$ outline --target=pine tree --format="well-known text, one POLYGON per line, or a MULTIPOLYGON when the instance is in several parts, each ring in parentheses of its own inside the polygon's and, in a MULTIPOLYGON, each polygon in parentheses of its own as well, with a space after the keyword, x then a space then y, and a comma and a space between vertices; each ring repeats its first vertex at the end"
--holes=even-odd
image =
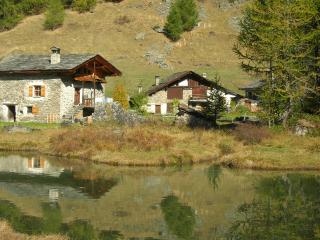
POLYGON ((190 31, 197 25, 198 21, 198 11, 197 6, 194 0, 178 0, 178 7, 181 17, 182 24, 184 32, 185 31, 190 31))
POLYGON ((112 96, 114 101, 119 103, 124 109, 128 109, 129 106, 128 95, 126 90, 122 84, 117 84, 113 92, 112 96))
POLYGON ((169 15, 168 15, 166 24, 164 28, 165 33, 168 38, 174 41, 175 41, 179 40, 181 35, 183 31, 183 24, 181 18, 180 12, 178 8, 178 2, 175 2, 171 7, 169 15))
POLYGON ((217 125, 217 120, 219 116, 222 112, 226 111, 226 103, 225 98, 222 93, 218 90, 220 85, 220 78, 217 74, 214 81, 215 82, 213 82, 209 96, 208 95, 206 104, 204 108, 204 112, 207 117, 213 120, 214 125, 217 125))
POLYGON ((52 30, 53 30, 63 25, 65 13, 64 11, 64 7, 61 1, 62 0, 50 0, 48 8, 46 14, 45 13, 46 19, 44 25, 45 29, 52 30))

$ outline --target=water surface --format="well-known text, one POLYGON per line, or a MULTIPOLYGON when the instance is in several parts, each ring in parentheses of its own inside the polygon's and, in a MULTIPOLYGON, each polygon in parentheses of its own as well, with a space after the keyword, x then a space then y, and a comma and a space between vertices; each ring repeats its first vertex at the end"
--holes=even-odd
POLYGON ((51 159, 41 156, 2 154, 0 158, 0 218, 8 222, 15 231, 32 235, 64 233, 72 239, 175 239, 295 239, 320 239, 320 174, 308 172, 274 172, 224 169, 218 166, 199 166, 179 168, 131 168, 89 164, 79 161, 66 162, 62 159, 51 159))

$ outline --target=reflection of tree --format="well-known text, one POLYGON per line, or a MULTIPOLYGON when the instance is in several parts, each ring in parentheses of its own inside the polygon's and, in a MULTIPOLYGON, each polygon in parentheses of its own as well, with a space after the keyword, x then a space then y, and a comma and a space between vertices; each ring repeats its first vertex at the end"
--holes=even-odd
POLYGON ((35 176, 18 174, 12 173, 0 173, 0 182, 21 183, 37 184, 41 184, 49 186, 52 185, 69 186, 74 188, 93 198, 99 198, 103 196, 107 192, 111 190, 118 183, 117 179, 111 178, 106 179, 102 178, 97 178, 92 180, 88 179, 81 179, 75 178, 74 173, 65 171, 59 177, 55 177, 47 175, 39 175, 35 176))
POLYGON ((170 231, 177 236, 182 239, 194 239, 193 234, 195 223, 195 215, 194 211, 191 207, 181 204, 176 196, 171 195, 164 198, 161 203, 161 208, 165 218, 165 220, 170 231))
MULTIPOLYGON (((60 207, 57 203, 43 203, 42 206, 43 214, 43 218, 36 217, 30 216, 24 214, 12 203, 8 201, 0 200, 0 219, 6 220, 16 232, 24 233, 29 235, 52 234, 64 234, 68 236, 70 240, 114 240, 123 239, 121 233, 117 231, 102 231, 100 232, 92 226, 92 225, 89 221, 81 220, 77 220, 73 222, 65 224, 62 223, 62 215, 60 207)), ((1 240, 1 233, 0 238, 1 240)))
POLYGON ((210 183, 213 187, 215 191, 218 189, 219 185, 220 178, 222 173, 222 168, 218 165, 211 165, 208 169, 207 175, 210 183))
POLYGON ((228 239, 234 239, 239 240, 244 239, 275 240, 299 240, 306 239, 313 240, 320 239, 320 177, 294 174, 290 174, 284 177, 263 178, 257 185, 258 198, 250 203, 244 204, 238 209, 239 217, 233 224, 229 232, 228 239))

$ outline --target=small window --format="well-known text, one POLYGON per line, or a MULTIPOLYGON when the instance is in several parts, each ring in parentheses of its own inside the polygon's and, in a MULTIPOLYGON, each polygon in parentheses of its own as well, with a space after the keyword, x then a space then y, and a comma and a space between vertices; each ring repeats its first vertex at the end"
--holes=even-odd
POLYGON ((27 109, 27 114, 32 114, 32 108, 33 110, 32 106, 28 106, 27 109))
POLYGON ((34 86, 34 96, 37 97, 41 97, 41 86, 34 86))

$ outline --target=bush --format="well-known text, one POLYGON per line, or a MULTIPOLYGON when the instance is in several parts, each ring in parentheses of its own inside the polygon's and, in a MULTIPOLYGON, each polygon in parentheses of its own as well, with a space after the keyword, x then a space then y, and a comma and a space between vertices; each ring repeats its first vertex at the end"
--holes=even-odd
POLYGON ((268 129, 254 125, 250 124, 242 124, 238 126, 237 126, 234 131, 234 134, 237 140, 245 142, 243 143, 248 145, 252 144, 257 144, 261 143, 264 139, 267 139, 271 137, 271 135, 268 129))
POLYGON ((63 5, 61 1, 62 0, 50 0, 48 9, 45 15, 46 17, 46 19, 44 25, 45 29, 52 30, 53 30, 63 25, 64 19, 65 14, 63 5))
POLYGON ((82 13, 90 11, 94 8, 96 4, 96 0, 74 0, 72 6, 72 8, 80 13, 82 13))
POLYGON ((234 149, 232 144, 229 142, 220 142, 217 146, 219 149, 221 154, 224 155, 228 155, 234 153, 234 149))
POLYGON ((170 12, 167 18, 167 21, 165 25, 164 30, 166 36, 173 41, 176 41, 180 39, 182 32, 183 34, 183 29, 181 17, 180 13, 177 6, 175 4, 173 5, 172 6, 170 12))
POLYGON ((32 15, 41 14, 45 10, 48 5, 48 1, 46 0, 23 0, 18 4, 18 8, 20 12, 26 15, 32 15))
POLYGON ((9 0, 1 0, 0 3, 0 31, 5 31, 11 29, 16 26, 21 19, 21 16, 19 15, 15 5, 14 6, 13 1, 9 0))

